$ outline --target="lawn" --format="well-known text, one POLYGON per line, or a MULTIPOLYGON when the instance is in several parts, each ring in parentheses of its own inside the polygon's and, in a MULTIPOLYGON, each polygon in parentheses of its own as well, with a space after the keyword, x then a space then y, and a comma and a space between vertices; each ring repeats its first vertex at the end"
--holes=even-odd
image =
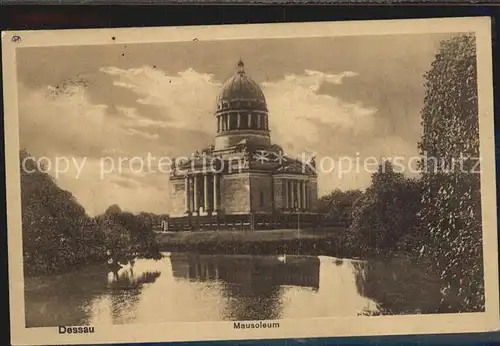
POLYGON ((344 227, 333 227, 328 229, 314 230, 281 229, 271 230, 247 231, 236 230, 212 231, 190 231, 167 233, 158 233, 157 238, 160 244, 188 244, 211 243, 238 242, 238 243, 257 242, 264 242, 287 241, 299 239, 319 239, 337 236, 344 231, 344 227))

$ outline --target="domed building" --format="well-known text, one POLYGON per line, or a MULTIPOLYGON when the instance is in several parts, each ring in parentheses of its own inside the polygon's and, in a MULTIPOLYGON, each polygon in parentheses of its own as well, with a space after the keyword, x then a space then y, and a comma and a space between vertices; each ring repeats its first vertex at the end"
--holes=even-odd
POLYGON ((246 74, 242 60, 237 65, 237 73, 225 82, 216 100, 214 118, 217 132, 212 145, 193 154, 187 162, 176 163, 172 168, 170 179, 171 190, 170 194, 171 202, 170 218, 168 223, 171 230, 192 229, 224 229, 231 228, 254 229, 268 229, 300 226, 305 227, 318 219, 318 215, 314 212, 317 200, 317 179, 314 162, 302 162, 287 156, 279 145, 272 143, 268 119, 269 115, 265 96, 260 86, 246 74))

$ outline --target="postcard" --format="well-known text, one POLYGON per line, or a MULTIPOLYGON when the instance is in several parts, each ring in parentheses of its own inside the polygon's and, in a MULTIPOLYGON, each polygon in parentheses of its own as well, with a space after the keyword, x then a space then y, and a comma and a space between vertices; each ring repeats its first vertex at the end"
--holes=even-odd
POLYGON ((228 340, 481 332, 500 330, 493 107, 491 24, 489 17, 145 28, 12 31, 2 32, 11 332, 13 345, 41 345, 228 340))

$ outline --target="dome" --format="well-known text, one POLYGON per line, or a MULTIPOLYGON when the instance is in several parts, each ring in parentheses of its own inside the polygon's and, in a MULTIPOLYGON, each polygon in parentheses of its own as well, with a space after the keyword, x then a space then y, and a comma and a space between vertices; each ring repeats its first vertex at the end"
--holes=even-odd
POLYGON ((217 123, 217 135, 215 139, 215 150, 227 148, 234 146, 254 147, 258 146, 267 148, 270 144, 270 133, 268 125, 268 111, 264 94, 258 84, 245 74, 244 63, 240 60, 238 64, 238 69, 235 75, 225 82, 217 98, 216 111, 213 113, 217 123))
POLYGON ((266 102, 264 94, 258 84, 245 73, 243 62, 240 60, 238 64, 238 69, 237 74, 227 80, 224 84, 217 98, 217 110, 219 110, 236 107, 239 108, 247 108, 244 106, 260 109, 267 110, 266 102))

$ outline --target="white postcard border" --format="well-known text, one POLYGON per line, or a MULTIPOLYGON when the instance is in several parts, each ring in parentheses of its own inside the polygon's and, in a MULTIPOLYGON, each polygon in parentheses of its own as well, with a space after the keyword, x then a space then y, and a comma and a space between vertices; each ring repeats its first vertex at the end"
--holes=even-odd
POLYGON ((465 18, 419 19, 375 21, 232 25, 187 27, 91 29, 44 31, 12 31, 2 32, 4 97, 5 113, 6 187, 9 263, 11 333, 12 343, 16 345, 53 344, 72 344, 136 342, 227 340, 388 335, 457 333, 495 331, 500 330, 496 201, 495 157, 494 148, 492 55, 491 46, 491 20, 487 17, 465 18), (129 325, 95 326, 94 334, 58 334, 58 328, 25 328, 22 250, 19 157, 18 105, 16 71, 16 49, 22 47, 120 44, 186 41, 221 40, 252 38, 317 37, 332 36, 437 33, 452 33, 456 32, 475 32, 477 45, 480 139, 480 149, 482 157, 481 193, 482 199, 484 265, 486 305, 486 312, 455 314, 329 318, 298 320, 279 320, 280 328, 235 330, 233 322, 164 323, 153 325, 135 324, 129 325), (15 35, 20 40, 12 40, 15 35))

